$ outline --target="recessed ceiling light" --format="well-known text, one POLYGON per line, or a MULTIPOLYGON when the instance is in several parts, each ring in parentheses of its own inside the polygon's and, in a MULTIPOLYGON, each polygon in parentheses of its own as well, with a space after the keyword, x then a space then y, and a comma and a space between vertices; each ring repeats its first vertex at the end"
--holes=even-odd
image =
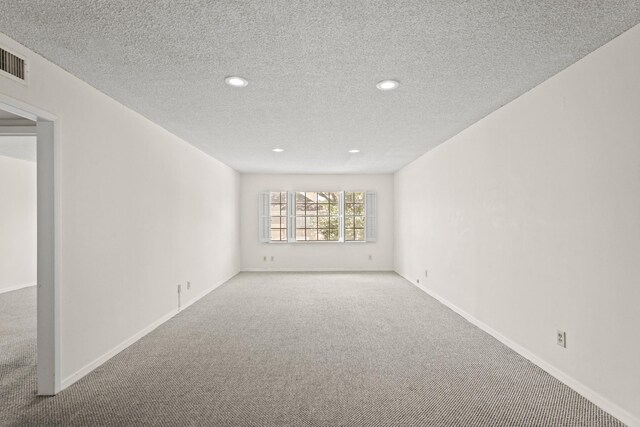
POLYGON ((377 83, 376 87, 380 90, 384 91, 396 89, 399 85, 399 82, 395 80, 384 80, 377 83))
POLYGON ((357 149, 353 149, 348 151, 350 152, 348 153, 358 153, 361 151, 357 149))
POLYGON ((248 85, 248 81, 245 79, 241 77, 235 76, 230 76, 225 78, 225 83, 233 87, 244 87, 248 85))
POLYGON ((284 150, 280 148, 275 148, 271 150, 274 152, 283 152, 284 150))

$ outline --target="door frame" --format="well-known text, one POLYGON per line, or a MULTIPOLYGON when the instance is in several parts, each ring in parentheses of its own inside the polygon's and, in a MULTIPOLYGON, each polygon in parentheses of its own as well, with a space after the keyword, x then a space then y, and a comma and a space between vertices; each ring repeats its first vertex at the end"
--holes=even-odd
POLYGON ((60 270, 59 266, 60 242, 59 234, 60 228, 59 187, 59 151, 58 120, 56 116, 38 108, 0 94, 0 109, 36 122, 37 146, 37 395, 56 395, 61 389, 60 366, 60 270))

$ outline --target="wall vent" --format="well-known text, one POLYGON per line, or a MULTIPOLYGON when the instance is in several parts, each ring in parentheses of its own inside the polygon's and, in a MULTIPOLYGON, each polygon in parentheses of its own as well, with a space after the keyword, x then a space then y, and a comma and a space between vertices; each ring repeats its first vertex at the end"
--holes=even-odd
POLYGON ((26 79, 26 67, 25 60, 22 58, 0 47, 0 71, 4 72, 17 79, 24 82, 26 79))

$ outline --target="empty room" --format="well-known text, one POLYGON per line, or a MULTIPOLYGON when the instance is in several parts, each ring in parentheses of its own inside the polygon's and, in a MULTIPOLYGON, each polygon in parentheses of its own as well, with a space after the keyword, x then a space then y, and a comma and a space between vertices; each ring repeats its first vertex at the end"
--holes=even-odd
POLYGON ((0 1, 0 426, 640 426, 640 2, 636 1, 340 1, 27 1, 0 1))

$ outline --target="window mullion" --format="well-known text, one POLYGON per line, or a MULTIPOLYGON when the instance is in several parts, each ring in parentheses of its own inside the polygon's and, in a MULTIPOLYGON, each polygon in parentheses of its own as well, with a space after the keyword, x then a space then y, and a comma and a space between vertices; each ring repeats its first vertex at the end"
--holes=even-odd
POLYGON ((296 242, 296 191, 287 191, 287 226, 288 224, 287 230, 288 242, 296 242))
POLYGON ((344 191, 340 191, 338 194, 339 198, 339 242, 344 242, 344 235, 345 237, 344 228, 345 225, 344 216, 345 211, 344 206, 344 202, 345 198, 344 195, 344 191))

